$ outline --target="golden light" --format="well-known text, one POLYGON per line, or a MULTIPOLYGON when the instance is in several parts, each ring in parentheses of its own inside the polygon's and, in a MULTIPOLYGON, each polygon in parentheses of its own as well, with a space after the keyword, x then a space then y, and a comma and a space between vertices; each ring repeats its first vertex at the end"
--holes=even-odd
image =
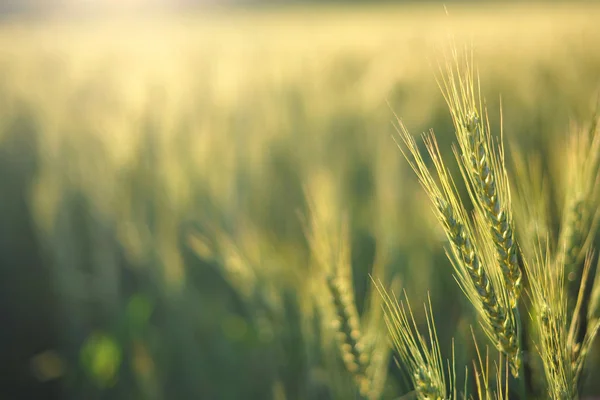
POLYGON ((119 10, 138 9, 161 4, 167 4, 169 1, 161 0, 66 0, 70 7, 77 8, 108 9, 113 10, 119 10))

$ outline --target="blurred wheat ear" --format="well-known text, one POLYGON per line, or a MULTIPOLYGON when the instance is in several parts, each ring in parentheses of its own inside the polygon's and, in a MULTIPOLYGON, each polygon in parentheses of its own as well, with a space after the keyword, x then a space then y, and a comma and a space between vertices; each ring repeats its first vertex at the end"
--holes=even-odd
POLYGON ((373 291, 367 299, 367 304, 362 323, 356 305, 352 280, 352 270, 350 258, 350 242, 348 224, 337 208, 319 202, 313 189, 307 188, 306 193, 310 214, 306 229, 306 234, 315 264, 319 288, 317 293, 321 293, 323 288, 329 300, 323 304, 323 314, 329 316, 333 335, 337 343, 340 355, 348 373, 352 376, 361 397, 367 399, 379 399, 385 385, 390 351, 386 336, 380 334, 383 327, 383 316, 381 312, 379 294, 373 291))
POLYGON ((596 234, 600 215, 599 211, 600 197, 600 131, 598 127, 598 111, 587 127, 575 127, 571 130, 562 160, 567 169, 561 187, 564 198, 563 216, 559 238, 559 249, 557 256, 561 257, 566 270, 566 278, 570 288, 570 296, 576 296, 581 282, 584 260, 591 247, 596 234))
POLYGON ((564 274, 561 290, 565 290, 564 299, 565 314, 570 317, 570 324, 568 328, 567 347, 569 352, 573 391, 581 389, 583 365, 590 347, 598 331, 598 320, 594 315, 598 280, 589 279, 596 273, 594 261, 595 257, 592 247, 597 231, 600 214, 600 131, 598 127, 598 106, 595 114, 587 126, 573 127, 569 133, 568 140, 561 158, 557 160, 565 166, 565 171, 560 189, 564 200, 563 213, 558 240, 558 245, 552 262, 557 270, 564 274))
POLYGON ((517 225, 517 233, 520 239, 520 243, 523 253, 523 257, 531 260, 535 258, 540 247, 555 251, 553 247, 555 242, 552 227, 551 209, 554 205, 552 201, 552 187, 551 182, 544 167, 543 160, 540 154, 532 152, 527 152, 515 145, 510 146, 513 165, 512 183, 517 192, 513 203, 517 225))

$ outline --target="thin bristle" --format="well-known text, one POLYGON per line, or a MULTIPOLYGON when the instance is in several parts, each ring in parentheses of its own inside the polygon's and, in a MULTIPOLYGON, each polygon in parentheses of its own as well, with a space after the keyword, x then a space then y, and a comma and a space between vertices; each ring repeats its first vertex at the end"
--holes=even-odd
MULTIPOLYGON (((375 284, 383 300, 385 319, 393 345, 402 362, 407 368, 419 400, 443 400, 449 398, 447 390, 444 368, 430 303, 429 307, 425 306, 425 312, 428 328, 428 343, 418 331, 417 325, 409 303, 405 293, 406 303, 397 301, 395 296, 388 294, 382 284, 375 284)), ((454 382, 450 381, 451 393, 454 382)))
POLYGON ((495 391, 490 382, 490 364, 489 351, 486 346, 485 358, 483 358, 473 330, 471 327, 471 333, 473 340, 477 357, 473 362, 473 366, 475 378, 475 383, 478 399, 483 400, 503 400, 508 398, 508 368, 509 370, 508 360, 503 361, 502 353, 500 351, 498 362, 495 366, 495 391))

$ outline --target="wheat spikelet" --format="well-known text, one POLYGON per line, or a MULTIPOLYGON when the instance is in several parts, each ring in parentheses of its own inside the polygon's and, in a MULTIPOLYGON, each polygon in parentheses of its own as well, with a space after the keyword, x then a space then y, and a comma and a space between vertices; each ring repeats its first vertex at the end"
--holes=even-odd
POLYGON ((434 376, 435 372, 429 367, 421 366, 413 375, 413 379, 415 387, 416 392, 419 399, 443 399, 446 397, 440 397, 443 395, 440 390, 440 388, 436 386, 434 376))
POLYGON ((476 286, 465 284, 468 278, 464 273, 464 269, 455 267, 458 277, 458 283, 476 308, 481 307, 480 313, 489 316, 487 320, 480 321, 483 328, 499 350, 505 353, 511 369, 511 373, 517 378, 521 364, 519 319, 517 313, 512 307, 512 302, 510 294, 506 289, 495 251, 493 241, 490 237, 487 218, 476 210, 473 238, 478 245, 479 255, 479 263, 483 266, 481 270, 486 273, 488 283, 494 290, 495 297, 493 302, 478 301, 482 296, 476 286))
POLYGON ((333 273, 326 278, 327 286, 331 295, 335 314, 334 327, 342 358, 347 369, 352 375, 362 396, 369 398, 372 390, 371 378, 370 357, 364 343, 364 338, 361 332, 359 319, 354 298, 350 274, 351 270, 347 227, 344 223, 341 229, 337 251, 337 259, 334 263, 333 273))
POLYGON ((337 319, 333 322, 342 357, 348 371, 352 373, 362 395, 366 395, 370 392, 369 367, 369 358, 365 350, 362 340, 357 312, 351 292, 345 284, 339 278, 331 277, 327 277, 327 285, 331 294, 337 319))
POLYGON ((426 147, 433 161, 440 182, 439 186, 428 169, 414 140, 400 120, 398 123, 400 136, 411 156, 401 149, 433 204, 436 215, 443 227, 447 237, 451 244, 452 262, 458 277, 457 281, 469 299, 475 306, 487 334, 497 347, 505 352, 511 364, 511 371, 516 377, 520 367, 520 356, 517 323, 501 279, 495 272, 496 263, 492 260, 484 265, 474 236, 469 225, 466 212, 458 197, 451 177, 447 171, 443 162, 433 133, 424 136, 426 147))
POLYGON ((512 306, 516 306, 522 287, 522 275, 518 262, 518 247, 515 239, 508 177, 504 162, 504 153, 502 142, 496 143, 491 136, 487 112, 482 111, 481 98, 476 97, 475 90, 479 91, 479 83, 475 84, 472 62, 467 62, 462 73, 459 63, 457 52, 453 50, 454 63, 448 62, 440 86, 451 113, 459 145, 455 152, 461 166, 461 170, 467 182, 472 200, 487 218, 489 229, 494 242, 498 260, 503 273, 505 282, 511 293, 512 306))

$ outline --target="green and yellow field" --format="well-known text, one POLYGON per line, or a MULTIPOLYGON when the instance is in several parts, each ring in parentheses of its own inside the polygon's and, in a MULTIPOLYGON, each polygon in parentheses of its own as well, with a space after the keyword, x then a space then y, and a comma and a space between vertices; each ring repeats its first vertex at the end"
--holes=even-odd
MULTIPOLYGON (((415 135, 434 128, 448 163, 458 172, 450 151, 454 128, 436 80, 451 40, 472 50, 495 133, 499 135, 499 111, 501 102, 505 142, 522 146, 527 157, 552 156, 560 150, 574 122, 588 123, 598 99, 600 84, 600 5, 575 4, 453 5, 405 6, 316 6, 309 8, 216 11, 183 15, 75 19, 59 16, 40 21, 12 19, 0 26, 0 303, 3 307, 0 340, 7 348, 6 387, 36 396, 55 390, 72 399, 306 399, 353 398, 352 384, 329 333, 318 290, 324 275, 316 271, 305 235, 308 213, 307 192, 331 229, 347 217, 356 303, 368 326, 372 273, 386 285, 405 289, 420 323, 425 322, 421 304, 430 294, 443 354, 451 356, 451 337, 455 338, 459 382, 474 356, 470 326, 478 333, 480 347, 488 344, 478 328, 474 313, 453 278, 452 266, 444 254, 445 238, 417 181, 393 140, 395 113, 415 135)), ((383 398, 398 398, 410 389, 392 361, 383 398)), ((591 377, 600 366, 598 345, 589 359, 591 377)), ((600 393, 598 380, 588 379, 586 393, 600 393)), ((507 146, 507 164, 511 170, 511 146, 507 146)))

